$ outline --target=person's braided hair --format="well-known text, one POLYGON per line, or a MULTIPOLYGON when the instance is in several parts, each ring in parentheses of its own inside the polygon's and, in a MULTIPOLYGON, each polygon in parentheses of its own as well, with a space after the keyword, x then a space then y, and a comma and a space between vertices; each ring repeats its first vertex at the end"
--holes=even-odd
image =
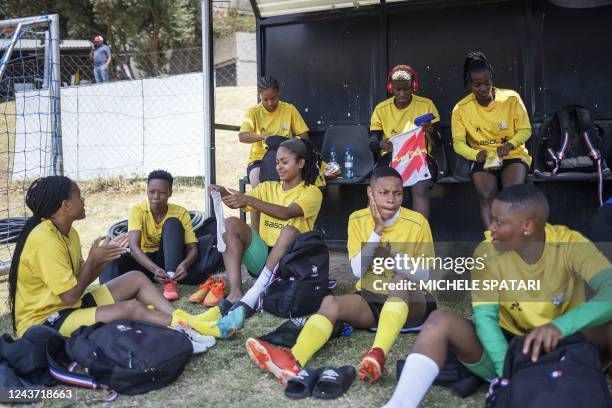
POLYGON ((484 53, 480 51, 472 51, 467 54, 465 58, 463 73, 464 86, 468 86, 471 81, 471 72, 482 70, 488 70, 492 74, 495 72, 492 66, 489 62, 484 53))
POLYGON ((16 330, 15 313, 15 298, 16 294, 20 259, 22 253, 27 239, 31 231, 45 219, 50 218, 62 205, 63 201, 69 198, 72 182, 68 177, 60 176, 48 176, 34 181, 28 189, 26 196, 26 204, 33 214, 26 222, 19 236, 11 263, 9 277, 9 292, 8 301, 13 324, 13 329, 16 330))
POLYGON ((301 174, 304 181, 305 185, 309 185, 314 184, 320 172, 318 165, 320 158, 320 154, 315 149, 313 145, 308 140, 299 138, 291 138, 281 143, 278 148, 284 147, 292 151, 297 156, 297 160, 304 159, 305 163, 302 169, 301 174))
POLYGON ((275 89, 278 91, 280 90, 280 86, 278 81, 275 77, 271 76, 267 75, 269 76, 263 76, 258 78, 257 86, 258 92, 261 92, 267 89, 275 89))

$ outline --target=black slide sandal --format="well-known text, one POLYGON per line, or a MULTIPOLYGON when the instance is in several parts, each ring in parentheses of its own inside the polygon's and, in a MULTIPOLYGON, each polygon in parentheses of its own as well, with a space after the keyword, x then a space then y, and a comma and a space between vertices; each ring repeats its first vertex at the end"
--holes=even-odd
POLYGON ((325 367, 318 369, 319 378, 312 393, 313 397, 323 399, 335 399, 341 397, 349 388, 355 379, 356 377, 356 369, 352 366, 343 366, 339 368, 325 367))
POLYGON ((314 387, 318 379, 318 372, 312 369, 301 369, 295 377, 288 381, 285 390, 285 396, 292 399, 302 399, 311 396, 314 387))

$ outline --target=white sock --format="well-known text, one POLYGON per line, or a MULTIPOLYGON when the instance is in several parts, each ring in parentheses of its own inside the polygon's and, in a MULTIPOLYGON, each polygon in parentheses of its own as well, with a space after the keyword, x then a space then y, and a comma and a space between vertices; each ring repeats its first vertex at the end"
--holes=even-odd
POLYGON ((226 245, 223 239, 223 235, 226 231, 224 222, 223 209, 223 205, 220 193, 214 190, 211 194, 213 201, 214 210, 216 219, 217 235, 217 250, 221 253, 225 252, 226 248, 226 245))
POLYGON ((422 354, 416 353, 411 353, 407 358, 397 385, 391 399, 383 408, 394 408, 398 407, 407 408, 416 408, 419 404, 433 383, 439 372, 438 365, 430 358, 422 354))
POLYGON ((272 272, 265 265, 260 274, 253 285, 246 293, 242 298, 241 301, 248 305, 249 307, 254 308, 260 296, 264 291, 269 282, 272 272))

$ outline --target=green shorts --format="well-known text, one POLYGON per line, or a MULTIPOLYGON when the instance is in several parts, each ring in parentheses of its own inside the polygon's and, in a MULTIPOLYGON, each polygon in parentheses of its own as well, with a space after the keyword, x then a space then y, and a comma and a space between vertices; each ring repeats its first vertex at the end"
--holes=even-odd
POLYGON ((251 227, 251 242, 249 246, 242 255, 242 264, 245 265, 249 273, 254 277, 258 277, 264 266, 268 257, 269 249, 267 245, 255 230, 251 227))
POLYGON ((474 374, 477 376, 486 380, 491 380, 497 377, 497 376, 494 364, 492 360, 483 349, 483 354, 479 362, 469 364, 459 361, 474 374))

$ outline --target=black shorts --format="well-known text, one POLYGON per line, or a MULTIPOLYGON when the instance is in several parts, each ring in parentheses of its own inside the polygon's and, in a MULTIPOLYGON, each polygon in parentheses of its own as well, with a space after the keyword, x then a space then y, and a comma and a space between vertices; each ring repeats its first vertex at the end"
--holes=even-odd
POLYGON ((247 177, 249 177, 251 171, 256 168, 260 168, 262 163, 262 160, 256 160, 248 164, 247 169, 247 177))
POLYGON ((92 294, 88 293, 83 296, 81 306, 78 308, 67 308, 55 313, 46 320, 42 325, 47 326, 59 331, 62 325, 67 318, 72 313, 76 310, 81 309, 97 307, 98 306, 92 294))
POLYGON ((485 170, 483 167, 486 162, 472 162, 470 169, 470 176, 477 172, 486 172, 495 176, 499 177, 508 166, 515 163, 520 163, 524 165, 528 173, 530 167, 522 159, 516 158, 509 159, 503 160, 501 168, 495 169, 485 170))
MULTIPOLYGON (((387 299, 387 296, 365 290, 359 290, 353 293, 360 296, 367 302, 374 317, 376 322, 378 323, 383 306, 387 299)), ((431 313, 437 309, 437 305, 435 300, 430 293, 426 292, 425 295, 427 304, 424 318, 422 324, 431 313)), ((404 329, 409 326, 404 325, 404 329)))

